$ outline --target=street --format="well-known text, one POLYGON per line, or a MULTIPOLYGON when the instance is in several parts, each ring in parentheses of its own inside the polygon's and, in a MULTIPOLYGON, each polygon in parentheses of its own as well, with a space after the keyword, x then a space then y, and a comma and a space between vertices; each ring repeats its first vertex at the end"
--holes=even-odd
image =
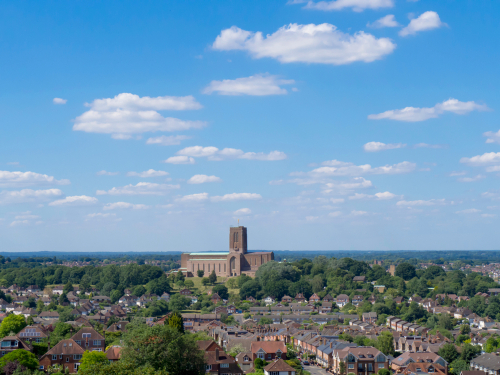
POLYGON ((308 371, 312 374, 310 375, 324 375, 328 374, 331 375, 323 369, 314 365, 311 365, 307 366, 303 366, 304 368, 304 370, 308 371))

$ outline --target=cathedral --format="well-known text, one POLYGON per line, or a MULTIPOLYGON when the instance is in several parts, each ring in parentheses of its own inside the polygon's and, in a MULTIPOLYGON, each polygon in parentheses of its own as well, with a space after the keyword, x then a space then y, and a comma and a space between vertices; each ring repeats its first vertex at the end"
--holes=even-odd
POLYGON ((274 252, 247 252, 247 228, 242 226, 237 227, 230 227, 229 240, 229 252, 203 252, 183 253, 181 256, 181 268, 178 270, 184 273, 189 277, 197 276, 197 270, 203 270, 206 277, 214 270, 217 276, 237 276, 244 274, 253 277, 260 266, 265 263, 274 260, 274 252))

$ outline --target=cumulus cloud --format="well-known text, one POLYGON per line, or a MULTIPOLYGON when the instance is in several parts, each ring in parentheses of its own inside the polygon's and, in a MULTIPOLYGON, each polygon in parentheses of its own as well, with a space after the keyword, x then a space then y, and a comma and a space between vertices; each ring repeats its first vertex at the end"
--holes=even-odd
POLYGON ((396 27, 400 26, 400 24, 395 20, 395 16, 391 14, 389 14, 379 19, 372 23, 368 23, 367 26, 370 27, 375 28, 396 27))
POLYGON ((179 185, 163 184, 143 182, 140 182, 135 185, 131 184, 121 187, 114 187, 108 191, 102 190, 98 190, 96 194, 99 195, 158 195, 165 195, 173 189, 177 189, 181 187, 179 185))
POLYGON ((352 216, 367 216, 368 214, 368 212, 366 211, 362 211, 352 210, 350 214, 352 216))
POLYGON ((59 105, 66 104, 67 102, 67 100, 66 99, 58 98, 54 98, 53 101, 54 104, 59 105))
POLYGON ((471 209, 467 209, 459 211, 454 212, 457 214, 473 214, 481 212, 481 210, 473 208, 471 209))
POLYGON ((24 189, 19 191, 4 191, 0 192, 0 204, 14 204, 21 203, 42 202, 57 198, 63 195, 62 191, 58 189, 36 190, 28 189, 24 189))
MULTIPOLYGON (((193 158, 198 157, 206 157, 210 160, 214 161, 218 161, 230 159, 241 159, 267 161, 277 161, 286 159, 287 155, 283 152, 279 151, 273 151, 269 153, 265 153, 245 152, 239 149, 227 148, 220 150, 216 147, 210 146, 206 147, 200 146, 190 146, 192 147, 187 147, 177 152, 177 154, 186 158, 189 157, 193 158)), ((166 160, 172 159, 170 158, 166 160)))
POLYGON ((170 157, 162 162, 165 162, 163 163, 176 164, 193 164, 195 163, 195 159, 193 157, 183 156, 172 156, 174 157, 170 157))
POLYGON ((402 148, 406 147, 406 144, 399 143, 393 144, 387 144, 380 142, 367 142, 363 147, 366 152, 376 152, 386 150, 402 148))
POLYGON ((116 216, 116 214, 114 213, 92 213, 86 215, 87 220, 97 218, 115 218, 116 216))
POLYGON ((151 169, 149 169, 149 170, 141 172, 134 172, 132 171, 127 173, 127 176, 132 177, 139 177, 143 178, 156 177, 161 177, 169 175, 169 173, 165 171, 158 171, 151 169))
POLYGON ((439 16, 436 12, 432 11, 427 11, 422 14, 418 17, 410 21, 408 25, 399 32, 399 36, 404 36, 413 35, 421 31, 425 31, 446 26, 446 24, 441 21, 439 16))
POLYGON ((243 200, 258 200, 262 198, 263 197, 259 194, 253 193, 234 193, 230 194, 226 194, 222 196, 217 196, 211 197, 211 201, 216 202, 232 201, 243 200))
POLYGON ((168 131, 180 131, 204 127, 206 123, 202 121, 187 121, 169 117, 163 117, 157 110, 185 110, 198 109, 202 107, 192 96, 180 97, 174 97, 166 96, 153 98, 149 97, 142 97, 127 93, 122 93, 113 98, 97 99, 85 105, 91 108, 74 120, 73 130, 93 133, 110 134, 116 139, 130 139, 132 134, 140 134, 145 132, 168 131))
POLYGON ((253 76, 231 80, 213 81, 203 90, 203 94, 208 94, 217 93, 221 95, 246 95, 257 96, 282 95, 289 93, 286 89, 281 87, 281 85, 295 84, 295 80, 287 80, 281 79, 277 76, 266 74, 258 74, 253 76))
POLYGON ((387 191, 385 192, 380 192, 373 195, 366 194, 356 193, 352 196, 349 197, 350 200, 367 199, 386 200, 388 200, 393 199, 400 196, 394 194, 387 191))
POLYGON ((190 139, 191 137, 183 135, 178 135, 174 136, 166 136, 152 137, 147 139, 146 144, 156 144, 164 146, 178 145, 184 140, 190 139))
POLYGON ((484 166, 494 164, 500 164, 500 152, 492 152, 488 153, 484 153, 483 155, 478 155, 470 158, 464 157, 460 158, 460 162, 466 164, 473 166, 484 166))
POLYGON ((485 143, 496 143, 500 144, 500 130, 496 132, 489 131, 482 134, 486 137, 488 137, 485 143))
POLYGON ((211 182, 219 182, 222 180, 218 177, 213 175, 211 176, 200 174, 198 174, 193 176, 186 182, 189 184, 199 184, 211 182))
POLYGON ((338 217, 342 215, 342 212, 340 211, 333 211, 335 212, 330 212, 328 215, 328 216, 333 217, 338 217))
POLYGON ((81 196, 69 196, 63 199, 57 200, 50 203, 49 202, 49 206, 64 206, 85 205, 89 205, 94 204, 98 202, 97 198, 83 195, 81 196))
POLYGON ((30 224, 30 221, 28 220, 16 220, 12 222, 11 221, 10 226, 13 227, 21 225, 26 225, 30 224))
POLYGON ((114 203, 110 203, 106 204, 103 208, 103 210, 127 209, 136 209, 134 210, 148 209, 152 207, 147 205, 141 204, 134 204, 126 202, 116 202, 114 203))
POLYGON ((458 178, 458 181, 461 182, 475 182, 485 178, 487 176, 481 175, 480 174, 473 177, 464 177, 458 178))
POLYGON ((12 172, 8 171, 0 171, 0 187, 21 187, 30 186, 37 185, 35 186, 56 185, 66 185, 70 183, 68 179, 56 180, 53 176, 49 176, 45 174, 41 174, 33 172, 24 172, 16 171, 12 172))
POLYGON ((354 190, 372 188, 373 186, 372 182, 361 177, 357 177, 349 181, 339 181, 329 182, 325 184, 325 189, 322 191, 326 194, 337 192, 341 193, 344 192, 348 192, 354 190))
MULTIPOLYGON (((357 12, 361 12, 366 9, 372 9, 391 8, 394 4, 393 0, 340 0, 322 1, 316 2, 309 0, 304 8, 325 11, 338 11, 342 10, 346 8, 352 8, 353 11, 357 12)), ((291 3, 302 3, 307 1, 301 0, 295 0, 291 3)))
POLYGON ((315 169, 308 173, 313 175, 336 176, 357 176, 365 174, 397 174, 408 173, 414 171, 417 164, 406 161, 392 165, 387 165, 373 168, 368 164, 358 166, 353 163, 340 162, 336 160, 332 160, 323 163, 324 166, 315 169))
POLYGON ((422 148, 437 149, 446 148, 447 146, 445 145, 435 144, 419 143, 415 145, 412 147, 417 148, 422 148))
POLYGON ((481 214, 482 217, 487 218, 494 218, 498 216, 495 214, 481 214))
POLYGON ((403 200, 397 202, 397 206, 406 206, 410 207, 415 206, 428 206, 441 205, 445 204, 445 199, 432 199, 430 200, 421 200, 407 201, 403 200))
POLYGON ((208 200, 209 196, 208 193, 198 193, 196 194, 186 195, 177 199, 176 200, 176 201, 181 202, 200 202, 208 200))
POLYGON ((285 25, 272 34, 264 36, 262 32, 250 32, 234 26, 229 29, 222 30, 212 45, 215 50, 245 50, 254 58, 273 58, 283 63, 314 63, 338 65, 348 64, 359 61, 370 62, 381 59, 386 55, 392 53, 396 46, 389 38, 377 38, 370 34, 361 31, 351 35, 340 31, 332 24, 325 23, 320 25, 311 24, 305 25, 293 24, 285 25))
POLYGON ((368 119, 377 120, 386 119, 409 122, 415 122, 424 121, 429 119, 438 117, 446 112, 451 112, 460 115, 464 115, 472 111, 485 111, 489 109, 486 105, 473 102, 475 101, 463 102, 452 98, 429 108, 407 107, 403 109, 391 110, 378 114, 372 114, 368 116, 368 119))
POLYGON ((251 209, 247 208, 242 208, 237 210, 232 214, 237 215, 248 215, 252 213, 251 209))
POLYGON ((465 171, 454 171, 449 174, 450 177, 461 176, 462 176, 468 173, 465 171))
POLYGON ((104 170, 102 170, 98 172, 95 174, 100 176, 102 175, 111 176, 115 176, 119 174, 119 172, 111 172, 104 170))

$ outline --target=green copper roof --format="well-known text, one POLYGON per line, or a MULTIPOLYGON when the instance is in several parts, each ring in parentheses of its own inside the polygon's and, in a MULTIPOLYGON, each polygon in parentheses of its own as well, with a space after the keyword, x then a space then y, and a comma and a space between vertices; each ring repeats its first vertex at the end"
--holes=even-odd
POLYGON ((204 256, 221 255, 229 255, 229 252, 196 252, 194 253, 190 253, 190 255, 200 256, 204 256))

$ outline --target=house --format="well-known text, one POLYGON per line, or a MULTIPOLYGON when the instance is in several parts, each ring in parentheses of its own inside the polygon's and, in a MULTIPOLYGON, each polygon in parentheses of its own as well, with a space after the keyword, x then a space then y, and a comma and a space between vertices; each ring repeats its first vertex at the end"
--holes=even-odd
POLYGON ((321 300, 321 298, 315 293, 309 298, 309 302, 311 303, 320 302, 321 300))
POLYGON ((264 301, 266 305, 267 306, 275 303, 276 301, 273 297, 269 296, 265 298, 264 301))
POLYGON ((70 338, 73 340, 84 349, 90 351, 100 351, 105 352, 105 338, 92 328, 87 327, 83 327, 74 335, 70 338))
POLYGON ((251 296, 248 296, 247 298, 246 296, 246 301, 248 301, 254 303, 258 301, 253 297, 251 296))
POLYGON ((52 294, 62 295, 64 290, 64 287, 61 285, 57 286, 55 286, 52 290, 52 294))
POLYGON ((354 295, 352 299, 352 303, 354 306, 358 306, 363 302, 364 298, 362 295, 354 295))
POLYGON ((27 288, 27 292, 30 293, 36 293, 40 292, 40 288, 36 285, 31 285, 27 288))
POLYGON ((339 374, 340 368, 340 363, 346 363, 346 372, 355 374, 356 375, 372 374, 376 373, 381 369, 389 369, 389 358, 377 349, 372 347, 347 347, 334 350, 332 367, 335 373, 339 374))
POLYGON ((350 297, 345 294, 341 294, 337 296, 336 300, 336 304, 339 308, 343 308, 344 306, 350 302, 350 297))
POLYGON ((235 374, 239 374, 243 375, 243 371, 238 365, 233 357, 227 354, 222 350, 217 348, 215 351, 205 351, 206 374, 215 375, 235 374))
POLYGON ((236 313, 236 308, 233 304, 226 306, 227 312, 227 314, 232 314, 236 313))
POLYGON ((284 342, 280 341, 255 341, 251 343, 252 360, 254 361, 257 358, 267 361, 273 360, 279 358, 286 359, 287 348, 284 342))
POLYGON ((92 298, 92 303, 96 304, 101 303, 110 303, 111 301, 110 297, 106 296, 96 296, 92 298))
POLYGON ((34 342, 38 343, 43 342, 43 340, 48 338, 48 334, 42 329, 40 325, 36 325, 38 326, 28 326, 22 329, 17 335, 20 338, 24 341, 30 342, 34 342))
POLYGON ((302 293, 298 293, 295 297, 294 299, 298 302, 305 302, 306 300, 303 294, 302 293))
POLYGON ((362 316, 362 321, 366 323, 372 324, 376 323, 377 319, 377 313, 375 312, 370 312, 366 313, 363 313, 362 316))
POLYGON ((211 299, 212 303, 216 304, 220 302, 222 300, 220 296, 219 297, 218 293, 214 293, 211 295, 211 299))
POLYGON ((470 365, 471 370, 481 371, 488 374, 493 375, 500 375, 500 358, 494 353, 485 353, 471 360, 470 365))
POLYGON ((332 310, 332 302, 329 302, 323 301, 321 306, 318 309, 320 314, 327 314, 331 312, 332 310))
POLYGON ((160 299, 165 301, 168 302, 169 302, 170 298, 170 294, 165 292, 161 295, 160 299))
POLYGON ((124 292, 125 296, 129 296, 132 295, 132 290, 130 289, 125 289, 124 292))
POLYGON ((106 356, 109 361, 110 362, 114 362, 118 361, 121 357, 121 349, 123 349, 119 346, 114 346, 116 345, 109 347, 107 351, 106 349, 106 356))
POLYGON ((0 340, 0 356, 2 357, 7 354, 13 351, 18 349, 22 349, 30 351, 30 350, 29 346, 22 341, 18 336, 7 336, 1 339, 0 340))
POLYGON ((354 282, 365 282, 366 278, 366 276, 355 276, 353 279, 354 282))
POLYGON ((59 315, 57 311, 44 311, 38 315, 38 317, 45 320, 58 319, 59 319, 59 315))
POLYGON ((293 300, 290 296, 286 295, 282 297, 281 302, 286 303, 284 302, 288 303, 291 303, 293 300))
POLYGON ((383 294, 385 291, 385 287, 386 289, 385 285, 374 285, 373 288, 377 290, 378 290, 379 293, 383 294))
POLYGON ((252 353, 250 352, 241 352, 235 358, 238 364, 242 370, 246 373, 246 372, 250 372, 249 370, 253 369, 254 365, 254 363, 252 360, 252 353))
POLYGON ((296 373, 295 369, 289 365, 282 359, 279 359, 269 364, 265 367, 264 368, 264 374, 267 375, 295 375, 296 373))
POLYGON ((68 369, 69 373, 77 373, 82 356, 85 350, 72 339, 62 340, 39 359, 40 370, 47 370, 50 366, 59 365, 64 369, 68 369))
POLYGON ((328 294, 323 298, 323 302, 333 302, 334 300, 334 298, 329 294, 328 294))
POLYGON ((446 371, 444 367, 438 364, 428 363, 418 362, 420 363, 410 363, 407 367, 403 372, 404 375, 426 375, 424 374, 433 375, 445 375, 446 371))
POLYGON ((193 293, 188 289, 183 289, 179 291, 179 295, 180 294, 184 296, 189 296, 193 293))
POLYGON ((128 307, 136 305, 138 299, 134 296, 122 296, 118 301, 119 304, 123 306, 128 307))
POLYGON ((445 374, 447 374, 448 364, 442 357, 435 353, 427 352, 405 352, 393 360, 391 364, 393 370, 397 372, 403 372, 410 363, 424 363, 437 364, 442 366, 445 370, 445 374))

